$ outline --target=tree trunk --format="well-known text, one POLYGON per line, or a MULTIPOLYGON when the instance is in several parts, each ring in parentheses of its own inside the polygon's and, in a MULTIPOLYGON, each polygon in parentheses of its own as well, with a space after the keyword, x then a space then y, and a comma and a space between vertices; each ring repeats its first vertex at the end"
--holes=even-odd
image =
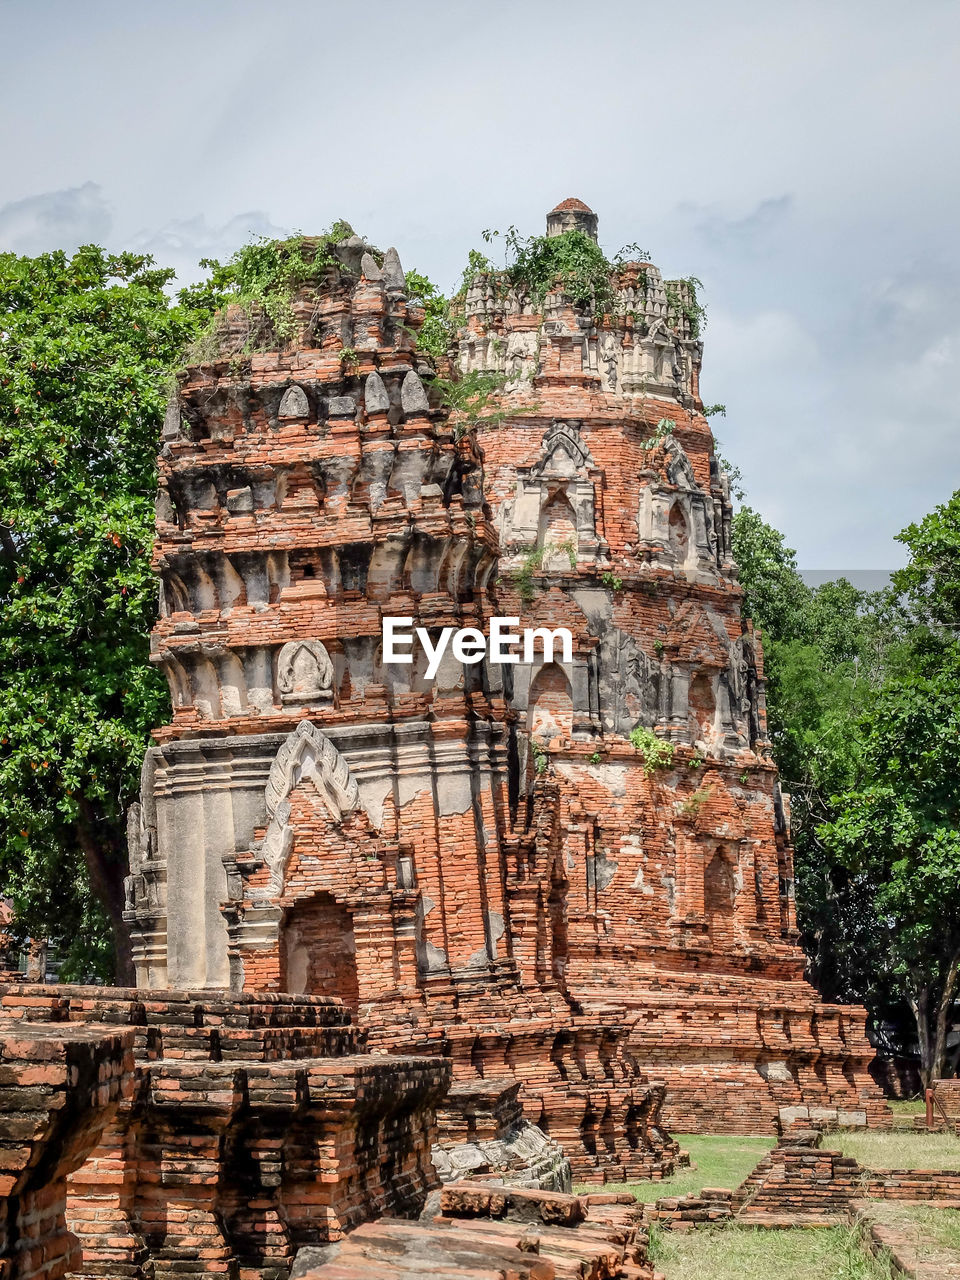
POLYGON ((932 1080, 943 1079, 944 1067, 946 1055, 946 1041, 949 1028, 949 1013, 954 1000, 960 966, 960 947, 951 958, 945 978, 937 1013, 935 1036, 932 1058, 932 1080))
POLYGON ((125 899, 123 880, 128 869, 126 857, 123 851, 125 836, 96 815, 88 800, 80 801, 80 812, 77 827, 78 841, 83 852, 92 890, 108 915, 113 934, 116 954, 115 980, 118 986, 131 986, 136 985, 129 928, 123 918, 125 899))
POLYGON ((917 1028, 920 1057, 920 1076, 924 1088, 929 1087, 932 1076, 932 1058, 928 1014, 928 992, 925 986, 920 988, 915 995, 907 992, 907 999, 914 1016, 917 1028))

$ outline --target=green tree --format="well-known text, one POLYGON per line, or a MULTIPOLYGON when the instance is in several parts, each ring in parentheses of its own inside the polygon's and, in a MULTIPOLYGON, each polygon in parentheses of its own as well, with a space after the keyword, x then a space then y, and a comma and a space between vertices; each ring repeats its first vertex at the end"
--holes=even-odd
POLYGON ((843 580, 812 590, 804 585, 781 535, 749 509, 736 513, 734 535, 747 609, 761 628, 764 640, 770 734, 784 789, 790 793, 797 879, 798 916, 816 981, 827 998, 864 1001, 878 1029, 893 1028, 892 1048, 902 1048, 911 1036, 903 1031, 912 1020, 926 1080, 950 1070, 945 1044, 960 964, 960 789, 956 766, 960 737, 960 494, 899 536, 912 552, 909 566, 895 575, 893 590, 865 594, 843 580))
POLYGON ((749 506, 742 506, 735 513, 732 525, 732 547, 744 593, 743 610, 761 631, 762 636, 781 641, 804 639, 808 633, 807 609, 810 594, 797 569, 795 551, 786 546, 784 537, 749 506))
POLYGON ((887 677, 850 731, 854 746, 847 754, 849 775, 845 786, 831 799, 837 815, 820 829, 820 836, 835 860, 871 887, 878 966, 877 985, 900 991, 915 1020, 924 1082, 942 1077, 947 1066, 947 1036, 960 967, 960 781, 957 768, 960 751, 960 647, 952 639, 921 632, 891 661, 887 677))
POLYGON ((158 437, 169 385, 169 371, 197 326, 198 310, 172 306, 165 290, 173 273, 154 268, 151 258, 85 246, 71 257, 59 251, 31 258, 0 254, 0 893, 11 899, 22 933, 49 939, 63 949, 66 976, 100 975, 131 979, 129 945, 122 918, 126 807, 135 794, 148 729, 165 718, 164 682, 148 662, 148 634, 156 613, 156 586, 150 571, 158 437))
POLYGON ((910 525, 898 535, 897 540, 909 548, 911 556, 908 566, 894 574, 895 587, 911 601, 919 620, 935 627, 943 627, 955 635, 960 634, 960 489, 946 503, 937 508, 917 524, 910 525))

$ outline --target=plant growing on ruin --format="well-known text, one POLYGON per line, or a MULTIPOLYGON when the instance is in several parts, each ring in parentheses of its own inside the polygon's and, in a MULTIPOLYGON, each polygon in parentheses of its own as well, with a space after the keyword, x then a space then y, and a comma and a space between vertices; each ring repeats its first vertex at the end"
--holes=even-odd
POLYGON ((677 810, 680 815, 687 817, 695 818, 711 793, 709 785, 698 789, 683 801, 679 803, 677 810))
POLYGON ((523 605, 528 606, 532 603, 534 596, 534 574, 541 568, 547 547, 536 547, 529 550, 524 556, 519 568, 514 571, 512 577, 523 605))
POLYGON ((644 726, 638 726, 629 733, 630 743, 643 759, 645 776, 650 777, 655 770, 668 767, 673 761, 675 750, 674 744, 658 737, 654 731, 644 726))
POLYGON ((600 764, 602 760, 602 756, 600 751, 594 751, 588 758, 588 762, 595 765, 600 764))
POLYGON ((117 977, 131 978, 124 921, 125 807, 136 796, 147 731, 162 720, 167 694, 163 678, 149 662, 148 632, 156 615, 157 589, 151 570, 157 442, 170 386, 170 370, 208 313, 202 297, 195 308, 172 306, 166 290, 174 273, 155 268, 149 257, 84 247, 71 257, 59 251, 32 258, 0 255, 0 558, 0 885, 14 906, 17 930, 60 946, 66 978, 113 977, 109 921, 118 953, 117 977))
POLYGON ((436 377, 432 380, 431 387, 441 406, 450 410, 454 418, 454 432, 457 439, 478 428, 496 428, 509 418, 533 411, 535 406, 513 409, 504 406, 496 394, 502 391, 506 382, 506 375, 474 371, 457 378, 436 377))
POLYGON ((339 353, 339 358, 341 367, 344 372, 355 373, 359 366, 359 354, 356 348, 344 346, 339 353))
POLYGON ((549 760, 549 755, 536 739, 531 738, 530 743, 534 762, 535 772, 539 775, 545 774, 548 768, 549 760))
MULTIPOLYGON (((648 255, 635 244, 625 246, 611 259, 607 258, 595 240, 577 228, 555 236, 521 236, 516 227, 510 226, 502 236, 506 261, 502 273, 496 273, 487 259, 478 254, 468 267, 469 279, 465 273, 464 286, 483 273, 495 277, 500 275, 504 284, 526 295, 537 310, 541 310, 548 293, 560 291, 578 306, 593 306, 597 314, 610 310, 616 305, 613 278, 626 260, 648 260, 648 255)), ((489 245, 501 236, 500 231, 487 229, 482 236, 489 245)))
POLYGON ((416 338, 417 349, 432 357, 435 361, 446 355, 454 335, 454 329, 449 302, 435 285, 423 274, 413 269, 405 273, 406 292, 411 301, 419 302, 423 307, 425 316, 416 338))
POLYGON ((553 550, 567 554, 570 567, 573 570, 577 568, 578 558, 578 548, 576 543, 571 540, 566 540, 564 542, 550 545, 549 550, 553 550))
POLYGON ((605 571, 601 576, 601 582, 614 591, 620 591, 623 586, 623 578, 610 571, 605 571))
POLYGON ((701 335, 706 322, 706 309, 699 299, 699 290, 703 287, 701 282, 695 275, 673 281, 664 281, 664 288, 669 310, 675 317, 683 316, 687 321, 691 337, 696 338, 701 335))
POLYGON ((669 436, 675 431, 676 425, 674 419, 661 418, 650 436, 640 443, 640 448, 645 451, 655 449, 669 436))
MULTIPOLYGON (((182 291, 180 297, 188 305, 208 310, 231 303, 238 304, 247 314, 249 329, 245 350, 260 350, 271 344, 285 345, 296 333, 297 321, 292 305, 296 292, 309 280, 322 280, 328 270, 338 265, 333 248, 354 234, 352 227, 342 219, 319 237, 304 237, 301 233, 283 240, 262 237, 242 247, 225 263, 212 259, 203 259, 200 264, 210 272, 207 281, 182 291)), ((220 320, 215 316, 199 338, 199 349, 206 350, 212 334, 215 342, 220 320)))
POLYGON ((490 259, 476 249, 471 249, 468 253, 467 264, 462 273, 460 284, 451 301, 451 306, 454 311, 460 310, 462 302, 468 289, 473 285, 478 278, 496 273, 496 269, 490 259))
POLYGON ((526 552, 519 568, 513 571, 513 581, 518 590, 522 602, 526 607, 532 603, 534 596, 534 574, 542 568, 545 557, 552 552, 560 552, 567 555, 571 569, 576 569, 578 560, 578 552, 575 542, 566 541, 562 543, 552 544, 532 548, 526 552))
POLYGON ((722 403, 714 403, 703 406, 702 412, 705 417, 718 416, 726 417, 727 409, 726 405, 722 403))

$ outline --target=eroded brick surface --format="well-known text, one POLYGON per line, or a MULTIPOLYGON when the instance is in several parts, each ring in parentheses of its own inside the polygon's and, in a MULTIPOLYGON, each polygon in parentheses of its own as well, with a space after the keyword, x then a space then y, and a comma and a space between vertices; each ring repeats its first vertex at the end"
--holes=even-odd
POLYGON ((0 987, 0 1093, 0 1161, 5 1171, 0 1193, 9 1195, 6 1279, 71 1275, 139 1280, 221 1274, 233 1280, 283 1280, 298 1247, 326 1243, 379 1213, 417 1214, 438 1180, 429 1155, 436 1136, 435 1114, 449 1084, 449 1066, 435 1058, 370 1055, 340 1002, 324 997, 133 991, 75 987, 36 987, 23 984, 0 987))
POLYGON ((465 1181, 447 1186, 440 1197, 439 1213, 415 1224, 386 1219, 364 1226, 345 1239, 333 1260, 301 1275, 319 1280, 360 1280, 367 1277, 435 1277, 445 1280, 569 1280, 590 1275, 597 1280, 655 1280, 656 1273, 646 1258, 646 1234, 642 1228, 642 1211, 630 1197, 583 1197, 491 1187, 465 1181))

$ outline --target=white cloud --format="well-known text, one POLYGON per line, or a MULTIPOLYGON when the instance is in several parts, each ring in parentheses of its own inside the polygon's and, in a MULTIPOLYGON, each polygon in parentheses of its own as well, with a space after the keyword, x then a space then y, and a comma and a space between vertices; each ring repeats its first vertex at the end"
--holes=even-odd
POLYGON ((81 186, 46 192, 7 203, 0 208, 0 248, 28 255, 34 255, 53 249, 73 250, 85 243, 103 243, 109 236, 113 221, 112 213, 99 185, 89 181, 81 186))

